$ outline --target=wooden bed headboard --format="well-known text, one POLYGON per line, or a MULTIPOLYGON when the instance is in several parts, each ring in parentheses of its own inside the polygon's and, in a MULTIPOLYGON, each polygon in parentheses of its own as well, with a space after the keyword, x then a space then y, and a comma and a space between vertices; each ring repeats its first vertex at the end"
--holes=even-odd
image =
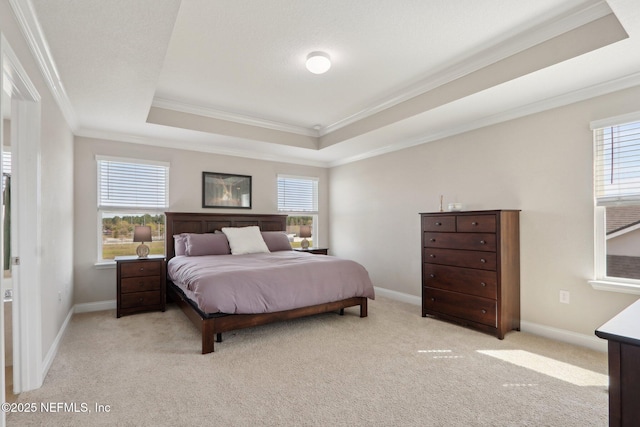
POLYGON ((237 214, 215 213, 195 213, 165 212, 166 218, 166 256, 168 260, 175 256, 173 235, 184 233, 212 233, 225 227, 236 227, 257 226, 263 231, 286 231, 286 225, 287 215, 278 214, 274 215, 264 214, 237 214))

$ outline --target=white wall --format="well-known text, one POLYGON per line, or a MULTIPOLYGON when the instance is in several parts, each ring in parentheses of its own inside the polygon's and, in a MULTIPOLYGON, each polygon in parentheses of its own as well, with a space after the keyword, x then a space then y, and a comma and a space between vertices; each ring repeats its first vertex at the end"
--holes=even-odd
POLYGON ((42 244, 40 248, 42 276, 41 288, 42 320, 42 357, 46 357, 73 305, 73 164, 73 135, 50 92, 15 20, 9 2, 4 1, 0 3, 0 30, 4 35, 41 96, 41 172, 40 181, 42 198, 41 202, 42 218, 42 244), (58 292, 62 292, 62 300, 58 301, 58 292))
POLYGON ((592 134, 589 128, 590 121, 639 110, 640 86, 626 91, 496 125, 385 155, 333 168, 330 172, 331 240, 335 255, 357 260, 367 268, 376 286, 415 296, 421 295, 420 225, 418 212, 438 211, 440 194, 444 196, 444 206, 453 201, 461 202, 467 210, 498 209, 521 209, 521 304, 523 321, 592 336, 596 328, 635 300, 637 296, 595 290, 586 282, 593 276, 593 255, 592 134), (558 303, 560 289, 570 291, 570 305, 558 303))
POLYGON ((165 161, 170 163, 170 210, 176 212, 216 212, 259 213, 270 214, 277 213, 277 193, 276 178, 278 174, 313 176, 319 177, 319 236, 321 244, 328 245, 328 173, 326 169, 313 167, 180 150, 80 137, 75 138, 75 227, 76 233, 74 262, 75 266, 75 300, 76 304, 111 301, 116 299, 116 268, 96 269, 98 239, 97 206, 97 186, 96 155, 105 155, 165 161), (252 210, 202 209, 202 171, 233 173, 252 176, 252 210))

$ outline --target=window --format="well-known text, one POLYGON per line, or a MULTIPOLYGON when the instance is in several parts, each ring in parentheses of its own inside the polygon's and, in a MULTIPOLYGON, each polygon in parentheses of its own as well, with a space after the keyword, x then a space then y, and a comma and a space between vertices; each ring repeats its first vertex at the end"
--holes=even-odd
POLYGON ((311 237, 306 239, 309 241, 309 246, 318 246, 317 238, 318 198, 318 178, 282 175, 278 175, 277 179, 278 195, 278 212, 288 213, 287 224, 287 232, 293 247, 300 247, 300 242, 302 241, 301 230, 305 226, 311 226, 311 237))
POLYGON ((147 242, 151 254, 165 254, 165 211, 168 207, 168 182, 169 167, 168 163, 97 156, 98 183, 99 261, 111 260, 120 255, 134 255, 138 243, 133 242, 134 225, 146 225, 152 228, 152 242, 147 242))
POLYGON ((595 165, 594 169, 596 238, 596 281, 619 282, 633 287, 640 286, 640 121, 624 124, 594 128, 595 165))

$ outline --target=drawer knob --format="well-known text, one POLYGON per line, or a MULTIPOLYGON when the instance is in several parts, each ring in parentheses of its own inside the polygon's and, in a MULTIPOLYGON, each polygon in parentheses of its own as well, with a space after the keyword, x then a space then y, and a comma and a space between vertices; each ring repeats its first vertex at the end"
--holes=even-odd
POLYGON ((430 240, 431 242, 435 242, 437 240, 435 238, 431 238, 430 240))
POLYGON ((440 222, 435 222, 436 227, 437 226, 441 226, 443 224, 440 222))
POLYGON ((433 297, 429 299, 431 299, 431 301, 435 301, 435 298, 433 297))
POLYGON ((435 258, 437 256, 435 254, 431 254, 429 255, 431 258, 435 258))
POLYGON ((484 309, 481 310, 483 314, 486 314, 488 312, 484 309))
POLYGON ((471 225, 476 226, 479 224, 475 221, 474 220, 471 224, 471 225))
POLYGON ((486 283, 484 282, 482 282, 480 283, 482 287, 486 287, 486 283))
POLYGON ((431 273, 433 274, 430 274, 431 279, 432 278, 435 278, 435 274, 431 273))
POLYGON ((486 241, 484 240, 480 240, 480 244, 483 245, 487 244, 486 243, 486 241))
POLYGON ((144 271, 144 267, 142 267, 141 266, 140 271, 144 271))
POLYGON ((480 260, 481 263, 486 263, 486 260, 482 258, 480 260))

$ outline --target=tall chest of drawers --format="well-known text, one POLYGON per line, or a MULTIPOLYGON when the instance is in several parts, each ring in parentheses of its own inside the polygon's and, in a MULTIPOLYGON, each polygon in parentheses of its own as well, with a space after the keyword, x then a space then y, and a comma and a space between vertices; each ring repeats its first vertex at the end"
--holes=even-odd
POLYGON ((422 245, 422 317, 430 315, 494 334, 501 340, 509 330, 520 330, 520 261, 519 238, 519 210, 493 210, 483 211, 421 213, 422 245))

